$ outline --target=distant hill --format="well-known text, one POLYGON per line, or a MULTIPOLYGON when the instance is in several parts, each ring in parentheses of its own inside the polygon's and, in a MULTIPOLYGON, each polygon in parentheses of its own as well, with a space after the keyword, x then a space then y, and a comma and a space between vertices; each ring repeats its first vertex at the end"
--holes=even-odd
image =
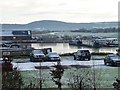
POLYGON ((75 30, 84 29, 82 28, 86 29, 101 28, 110 28, 117 27, 117 22, 102 22, 88 23, 69 23, 60 21, 48 20, 44 20, 40 21, 37 21, 26 24, 2 24, 2 29, 5 30, 26 30, 41 31, 45 30, 52 31, 68 31, 75 30))

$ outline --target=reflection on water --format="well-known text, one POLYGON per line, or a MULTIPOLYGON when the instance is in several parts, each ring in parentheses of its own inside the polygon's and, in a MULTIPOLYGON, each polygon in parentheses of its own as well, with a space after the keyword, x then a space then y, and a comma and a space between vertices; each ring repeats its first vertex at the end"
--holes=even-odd
POLYGON ((81 50, 85 49, 89 49, 91 53, 92 52, 97 52, 95 53, 101 52, 112 53, 116 53, 116 51, 117 47, 109 47, 105 48, 107 47, 99 48, 95 48, 97 49, 93 48, 81 47, 71 46, 70 47, 68 43, 67 43, 34 43, 33 42, 32 47, 36 49, 47 48, 53 48, 51 49, 55 52, 62 53, 70 53, 75 52, 79 49, 83 49, 81 50))

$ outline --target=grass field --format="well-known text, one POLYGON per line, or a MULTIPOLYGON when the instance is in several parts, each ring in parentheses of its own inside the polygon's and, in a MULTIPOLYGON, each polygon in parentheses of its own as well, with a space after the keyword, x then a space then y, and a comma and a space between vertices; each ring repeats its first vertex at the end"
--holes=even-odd
MULTIPOLYGON (((88 71, 92 71, 93 72, 94 70, 94 73, 91 73, 87 76, 89 76, 92 78, 93 78, 92 76, 96 75, 95 76, 95 80, 98 88, 113 88, 112 83, 113 85, 113 83, 116 79, 117 77, 118 79, 118 69, 117 67, 114 67, 110 68, 98 68, 94 69, 90 68, 85 68, 79 69, 81 68, 77 69, 75 68, 69 69, 65 69, 64 73, 61 80, 62 84, 62 88, 69 88, 68 85, 69 82, 67 81, 70 79, 75 75, 81 75, 88 71)), ((36 84, 37 86, 38 84, 38 83, 40 76, 39 70, 35 70, 37 71, 21 71, 22 76, 24 81, 26 85, 30 82, 32 82, 36 84)), ((50 69, 43 69, 41 70, 42 74, 41 76, 43 80, 43 88, 56 88, 57 86, 52 80, 51 75, 48 73, 50 73, 50 69)))
POLYGON ((57 36, 61 35, 60 36, 64 35, 73 36, 77 35, 88 36, 90 35, 97 36, 110 37, 114 37, 118 38, 118 33, 117 32, 115 33, 91 33, 77 32, 55 32, 55 35, 59 35, 57 36))

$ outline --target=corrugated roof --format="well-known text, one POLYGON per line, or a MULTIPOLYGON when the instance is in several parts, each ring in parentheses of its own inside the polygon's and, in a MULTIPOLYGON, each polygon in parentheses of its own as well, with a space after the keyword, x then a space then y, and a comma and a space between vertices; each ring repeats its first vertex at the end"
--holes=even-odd
POLYGON ((31 31, 1 31, 0 34, 0 36, 24 36, 31 35, 31 31))

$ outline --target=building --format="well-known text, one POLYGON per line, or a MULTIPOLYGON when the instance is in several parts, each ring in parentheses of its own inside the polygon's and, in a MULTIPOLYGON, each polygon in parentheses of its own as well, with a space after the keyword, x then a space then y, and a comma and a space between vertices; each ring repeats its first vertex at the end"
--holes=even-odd
POLYGON ((7 42, 8 43, 8 42, 15 42, 15 43, 18 43, 21 44, 21 46, 26 47, 27 46, 28 47, 29 46, 30 48, 31 44, 28 44, 27 41, 28 41, 32 39, 32 34, 31 31, 2 31, 2 32, 0 32, 0 39, 2 43, 6 43, 7 42), (24 43, 23 42, 24 42, 24 43), (26 42, 26 43, 25 43, 26 42))

